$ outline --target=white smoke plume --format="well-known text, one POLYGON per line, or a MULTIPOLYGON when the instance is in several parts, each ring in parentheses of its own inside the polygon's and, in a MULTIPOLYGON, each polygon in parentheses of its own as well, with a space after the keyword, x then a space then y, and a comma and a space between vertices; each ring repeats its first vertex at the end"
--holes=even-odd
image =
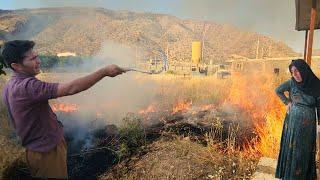
MULTIPOLYGON (((146 75, 135 72, 129 72, 113 78, 106 77, 95 85, 95 86, 86 91, 80 93, 69 97, 59 98, 58 102, 63 103, 76 104, 80 111, 96 115, 108 124, 120 124, 123 117, 129 112, 136 112, 145 107, 153 102, 156 95, 156 90, 159 85, 158 85, 150 79, 148 81, 144 76, 149 76, 151 75, 146 75), (144 79, 142 83, 140 82, 141 78, 144 79)), ((133 67, 135 64, 135 51, 126 46, 115 43, 109 41, 104 43, 98 53, 90 59, 86 59, 84 63, 79 67, 76 68, 81 72, 92 72, 107 65, 114 64, 118 65, 121 67, 133 67)), ((61 76, 58 72, 56 75, 61 82, 73 79, 86 74, 65 73, 61 76)), ((71 67, 70 68, 73 72, 75 70, 71 67)), ((68 70, 68 67, 64 68, 68 70)))

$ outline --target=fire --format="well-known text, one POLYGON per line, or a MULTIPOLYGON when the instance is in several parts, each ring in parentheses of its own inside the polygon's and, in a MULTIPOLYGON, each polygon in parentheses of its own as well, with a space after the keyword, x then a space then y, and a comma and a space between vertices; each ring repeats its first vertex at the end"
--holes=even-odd
POLYGON ((146 109, 144 109, 141 110, 137 113, 142 114, 146 114, 154 112, 156 112, 156 109, 154 104, 149 105, 146 109))
MULTIPOLYGON (((253 74, 255 75, 248 76, 237 74, 233 74, 231 87, 229 85, 226 89, 223 85, 223 94, 222 98, 217 101, 219 103, 213 104, 203 105, 198 108, 192 106, 192 101, 184 100, 180 101, 171 108, 168 109, 169 106, 164 106, 165 112, 171 112, 171 114, 175 114, 179 112, 191 112, 191 110, 197 110, 194 112, 199 112, 199 109, 204 111, 212 109, 223 103, 229 104, 238 107, 248 118, 253 125, 253 130, 257 137, 257 138, 249 141, 245 146, 245 150, 248 152, 257 153, 260 155, 271 157, 275 157, 278 155, 280 144, 282 129, 285 112, 285 107, 276 95, 274 90, 277 84, 272 76, 261 75, 253 74)), ((77 104, 68 104, 59 103, 51 105, 54 112, 74 112, 78 110, 77 104)), ((144 109, 137 112, 143 115, 163 110, 160 105, 160 103, 153 103, 144 109)), ((184 89, 197 87, 194 82, 186 88, 184 86, 184 89)), ((216 87, 222 88, 222 87, 217 84, 213 84, 216 86, 207 86, 204 88, 216 87)), ((95 117, 100 118, 103 114, 97 113, 95 117)), ((202 95, 208 93, 200 93, 202 95)))
POLYGON ((263 155, 276 158, 278 154, 279 149, 280 145, 283 122, 283 121, 285 117, 285 106, 277 99, 279 98, 274 95, 270 98, 270 100, 267 107, 268 111, 265 116, 265 123, 257 123, 255 128, 256 132, 259 136, 260 137, 258 142, 256 145, 257 150, 263 155))
POLYGON ((74 112, 78 110, 78 108, 76 104, 68 104, 60 103, 58 104, 52 104, 51 107, 54 112, 62 112, 69 113, 74 112))
POLYGON ((243 109, 246 114, 252 122, 254 127, 254 132, 258 135, 257 139, 252 142, 248 142, 247 151, 260 154, 264 156, 276 158, 277 157, 280 145, 282 128, 285 112, 285 106, 281 102, 274 92, 275 85, 275 81, 270 75, 270 77, 255 75, 248 77, 238 75, 233 79, 233 83, 229 93, 229 97, 227 99, 225 103, 228 103, 234 105, 243 109))
POLYGON ((204 105, 200 106, 200 110, 203 111, 209 110, 214 108, 215 106, 212 104, 206 104, 208 105, 204 105))
POLYGON ((99 112, 96 113, 96 118, 103 118, 103 114, 99 112))
POLYGON ((179 112, 184 112, 188 111, 191 107, 192 105, 192 101, 188 102, 180 102, 176 105, 173 107, 172 112, 171 114, 175 114, 179 112))

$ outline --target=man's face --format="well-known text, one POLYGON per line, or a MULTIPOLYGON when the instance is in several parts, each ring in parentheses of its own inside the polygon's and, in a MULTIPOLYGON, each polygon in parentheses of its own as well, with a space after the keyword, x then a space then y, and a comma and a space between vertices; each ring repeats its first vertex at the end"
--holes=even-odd
POLYGON ((40 65, 41 63, 37 53, 31 49, 32 50, 27 51, 24 56, 23 62, 19 69, 24 73, 30 75, 34 75, 34 76, 40 73, 40 65))

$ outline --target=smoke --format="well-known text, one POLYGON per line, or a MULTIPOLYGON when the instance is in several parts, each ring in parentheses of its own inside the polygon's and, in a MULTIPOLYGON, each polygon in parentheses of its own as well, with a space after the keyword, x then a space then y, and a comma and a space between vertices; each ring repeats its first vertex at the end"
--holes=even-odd
MULTIPOLYGON (((110 135, 110 129, 105 127, 112 125, 121 126, 124 122, 121 120, 130 112, 136 113, 154 101, 156 97, 156 90, 159 86, 147 76, 133 72, 129 72, 113 78, 109 77, 104 78, 91 88, 78 94, 71 96, 59 98, 52 103, 76 104, 78 109, 74 112, 68 113, 60 112, 56 112, 58 118, 64 125, 65 134, 68 142, 68 154, 82 152, 80 151, 99 147, 97 139, 94 134, 100 130, 104 135, 110 135)), ((92 57, 84 59, 83 64, 77 67, 78 71, 88 73, 74 73, 76 69, 71 65, 65 69, 71 71, 71 73, 54 73, 50 74, 51 80, 62 83, 84 76, 108 65, 115 64, 124 67, 133 67, 135 64, 135 52, 133 48, 109 41, 103 43, 100 50, 92 57)), ((89 167, 80 165, 70 157, 68 157, 71 164, 69 169, 76 169, 76 172, 83 173, 76 167, 80 166, 84 170, 89 167)), ((102 155, 97 155, 100 159, 106 157, 110 163, 103 166, 109 166, 114 162, 110 162, 116 158, 110 159, 110 153, 109 151, 102 155)), ((104 144, 101 146, 110 146, 110 144, 104 144)), ((100 162, 93 159, 92 162, 100 162)), ((115 145, 116 150, 119 145, 115 145)), ((103 138, 99 140, 107 140, 103 138)))
MULTIPOLYGON (((258 32, 265 35, 270 36, 287 44, 297 52, 303 52, 304 42, 304 32, 299 32, 295 30, 296 13, 295 6, 295 1, 287 0, 280 1, 274 0, 262 0, 258 1, 254 0, 226 0, 222 1, 218 0, 203 0, 199 1, 185 0, 179 0, 174 4, 175 14, 179 14, 179 17, 206 20, 226 24, 230 24, 245 30, 254 32, 258 32)), ((320 48, 315 42, 316 48, 320 48)))
MULTIPOLYGON (((93 120, 97 118, 104 121, 107 124, 114 124, 118 125, 121 124, 121 119, 129 112, 136 112, 141 109, 152 103, 156 95, 156 89, 160 86, 147 77, 151 75, 140 74, 136 72, 128 72, 113 78, 106 77, 99 82, 93 87, 88 90, 72 96, 62 98, 58 98, 60 103, 70 103, 75 104, 79 107, 78 111, 82 111, 87 113, 92 114, 93 120)), ((115 64, 121 67, 135 67, 135 51, 127 46, 108 41, 103 44, 100 50, 96 55, 89 59, 85 59, 84 63, 76 68, 81 72, 91 72, 111 64, 115 64)), ((71 74, 64 74, 57 79, 67 81, 86 74, 71 74)), ((64 67, 69 70, 75 72, 71 64, 70 67, 64 67)), ((59 76, 58 72, 55 76, 59 76)))
POLYGON ((110 41, 105 41, 101 46, 101 48, 95 56, 94 54, 92 61, 88 61, 89 64, 82 64, 83 68, 87 68, 88 67, 93 66, 96 68, 102 67, 100 66, 104 64, 110 65, 111 64, 116 64, 121 67, 131 67, 135 66, 136 61, 136 57, 135 50, 130 47, 126 45, 117 43, 110 41))
MULTIPOLYGON (((101 128, 108 124, 114 124, 118 126, 122 124, 122 119, 130 112, 137 112, 152 103, 156 96, 156 90, 159 86, 146 75, 135 72, 129 72, 113 78, 106 77, 88 90, 72 96, 64 97, 53 100, 52 103, 73 104, 77 105, 77 111, 70 113, 57 112, 58 119, 62 121, 65 126, 66 133, 73 137, 75 143, 82 140, 86 142, 84 146, 90 147, 90 129, 88 126, 92 123, 101 128)), ((45 28, 50 24, 59 23, 59 18, 66 18, 79 15, 76 13, 83 14, 86 9, 78 9, 77 11, 67 12, 63 9, 59 9, 60 14, 45 13, 41 13, 41 10, 32 10, 28 13, 21 11, 21 13, 26 13, 25 23, 19 25, 18 31, 11 34, 7 34, 6 40, 21 39, 32 39, 36 41, 36 50, 45 53, 49 52, 40 51, 42 47, 48 47, 55 53, 59 48, 61 43, 65 49, 61 51, 81 52, 86 49, 100 47, 93 56, 89 57, 82 56, 82 64, 75 66, 73 63, 62 68, 67 73, 55 72, 55 67, 50 70, 54 73, 46 74, 40 74, 39 78, 45 81, 62 83, 70 81, 93 72, 112 63, 122 67, 134 67, 136 64, 136 52, 141 50, 125 45, 110 41, 105 41, 105 35, 97 31, 96 35, 102 43, 96 44, 88 40, 86 47, 82 46, 72 47, 63 40, 72 41, 67 32, 69 26, 63 26, 65 29, 54 32, 54 29, 45 28), (46 32, 49 31, 53 32, 51 37, 47 37, 46 32), (53 42, 52 44, 58 42, 58 46, 52 46, 46 42, 53 42), (78 49, 78 51, 71 51, 74 49, 78 49)), ((91 14, 89 10, 83 17, 80 24, 85 26, 93 18, 97 18, 95 13, 91 14)), ((83 37, 76 37, 78 40, 83 37)), ((86 38, 86 34, 81 34, 86 38)))

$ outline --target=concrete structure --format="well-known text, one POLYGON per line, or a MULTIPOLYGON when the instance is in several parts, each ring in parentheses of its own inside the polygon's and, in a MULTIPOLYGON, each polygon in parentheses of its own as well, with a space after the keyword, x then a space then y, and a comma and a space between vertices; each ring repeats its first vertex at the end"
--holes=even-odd
MULTIPOLYGON (((232 71, 243 72, 255 71, 259 71, 265 73, 274 73, 276 69, 280 74, 285 73, 289 73, 288 67, 291 62, 291 60, 296 59, 301 59, 304 57, 278 57, 280 58, 276 58, 256 59, 242 59, 244 60, 239 59, 235 60, 233 59, 226 62, 228 64, 229 64, 232 71)), ((320 56, 312 56, 313 64, 312 62, 311 67, 317 75, 320 71, 320 56)))

